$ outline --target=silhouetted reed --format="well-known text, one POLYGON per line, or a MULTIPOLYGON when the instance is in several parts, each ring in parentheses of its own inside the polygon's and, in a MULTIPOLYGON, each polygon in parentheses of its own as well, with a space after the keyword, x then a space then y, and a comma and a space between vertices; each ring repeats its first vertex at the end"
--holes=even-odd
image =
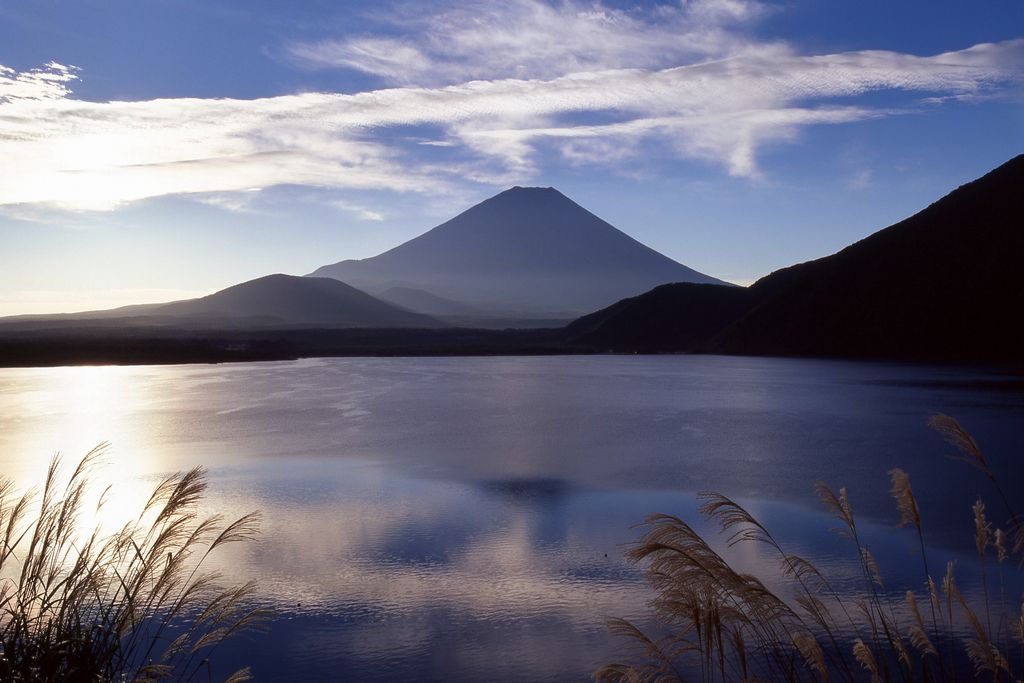
POLYGON ((1024 606, 1006 601, 1003 575, 1009 558, 1024 548, 1022 527, 977 443, 954 418, 937 414, 929 422, 958 451, 960 457, 981 470, 994 486, 1007 515, 1006 528, 993 529, 982 500, 973 506, 975 544, 982 578, 980 596, 973 605, 959 589, 951 561, 937 583, 928 564, 921 515, 908 475, 900 469, 890 470, 891 491, 903 525, 913 527, 921 565, 922 591, 908 590, 901 600, 885 590, 881 568, 862 541, 846 490, 819 483, 816 490, 858 559, 860 589, 840 592, 826 574, 804 558, 788 553, 768 529, 738 503, 718 493, 700 493, 702 515, 716 522, 727 535, 727 547, 745 543, 761 544, 778 562, 778 574, 762 578, 736 570, 687 523, 675 517, 659 514, 647 518, 645 535, 626 554, 631 561, 643 564, 655 595, 651 604, 656 620, 669 635, 654 637, 622 618, 609 621, 610 630, 636 645, 635 662, 606 664, 594 674, 597 680, 630 682, 783 680, 788 682, 870 680, 874 683, 949 681, 983 676, 993 681, 1019 681, 1024 674, 1024 606), (987 575, 994 567, 999 579, 999 593, 994 595, 987 575), (781 588, 768 589, 769 579, 781 588))
MULTIPOLYGON (((160 480, 137 517, 110 534, 102 534, 98 525, 88 532, 90 475, 106 448, 101 445, 85 456, 62 484, 60 458, 52 458, 42 488, 17 495, 10 479, 0 479, 0 681, 141 681, 190 680, 202 672, 204 680, 210 673, 209 657, 223 640, 259 622, 262 614, 246 607, 254 589, 252 583, 222 588, 219 573, 204 568, 212 552, 227 544, 252 538, 258 528, 258 514, 251 513, 229 523, 216 516, 201 518, 196 511, 206 489, 205 472, 198 468, 160 480)), ((245 668, 227 679, 235 682, 249 679, 245 668)), ((95 509, 102 513, 109 487, 100 497, 95 509)))

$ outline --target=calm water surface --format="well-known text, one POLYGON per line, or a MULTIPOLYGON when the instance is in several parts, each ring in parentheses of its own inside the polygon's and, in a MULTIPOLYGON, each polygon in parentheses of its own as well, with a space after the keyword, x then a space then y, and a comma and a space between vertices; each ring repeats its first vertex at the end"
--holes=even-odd
MULTIPOLYGON (((223 667, 249 664, 259 680, 587 680, 592 670, 622 649, 605 634, 604 619, 615 614, 643 621, 649 595, 639 571, 621 560, 622 550, 640 532, 633 526, 654 511, 694 518, 696 491, 712 488, 741 499, 796 552, 810 556, 838 577, 856 578, 856 564, 812 494, 816 480, 847 486, 871 546, 893 585, 919 583, 909 537, 895 526, 886 471, 897 465, 911 473, 938 566, 960 559, 969 584, 971 541, 970 504, 979 493, 995 501, 980 474, 945 457, 952 451, 925 424, 939 410, 956 416, 972 431, 1007 484, 1019 482, 1024 471, 1024 395, 1015 379, 981 371, 828 361, 703 357, 590 357, 407 359, 334 359, 239 365, 20 369, 0 370, 0 466, 24 486, 38 481, 53 451, 75 458, 102 440, 113 444, 102 476, 117 482, 110 514, 135 512, 159 475, 201 464, 210 470, 209 511, 235 515, 258 508, 265 516, 260 540, 222 556, 222 568, 237 579, 257 579, 263 602, 276 612, 269 635, 246 635, 218 654, 223 667)), ((741 568, 757 571, 771 561, 749 547, 731 557, 741 568)))

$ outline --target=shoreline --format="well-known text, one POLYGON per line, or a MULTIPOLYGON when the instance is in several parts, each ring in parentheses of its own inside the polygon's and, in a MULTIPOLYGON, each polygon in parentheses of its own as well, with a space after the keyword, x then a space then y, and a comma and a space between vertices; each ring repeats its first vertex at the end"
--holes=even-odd
POLYGON ((945 367, 971 367, 1024 377, 1024 363, 1017 359, 940 356, 909 356, 734 352, 725 353, 712 347, 672 349, 616 349, 576 341, 562 328, 509 329, 501 330, 470 328, 416 329, 402 328, 299 328, 244 330, 121 327, 78 327, 0 331, 0 368, 19 368, 76 366, 213 364, 243 362, 292 361, 307 358, 354 357, 434 357, 648 355, 715 355, 893 363, 945 367))

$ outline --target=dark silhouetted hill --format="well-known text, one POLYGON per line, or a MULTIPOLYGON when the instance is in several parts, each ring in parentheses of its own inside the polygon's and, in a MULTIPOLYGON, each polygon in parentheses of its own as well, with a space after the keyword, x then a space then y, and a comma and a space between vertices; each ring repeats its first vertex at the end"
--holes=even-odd
POLYGON ((428 316, 412 312, 376 298, 344 283, 330 278, 314 278, 275 274, 248 281, 225 289, 205 297, 164 304, 148 311, 150 315, 180 319, 246 319, 263 324, 308 325, 346 327, 436 327, 441 324, 428 316))
POLYGON ((62 314, 36 314, 0 318, 0 331, 44 329, 101 328, 108 326, 201 328, 242 330, 252 328, 309 326, 326 327, 442 327, 447 325, 434 318, 379 299, 332 278, 314 278, 275 274, 238 284, 204 297, 167 303, 132 305, 112 309, 62 314))
POLYGON ((748 291, 739 287, 708 284, 674 283, 660 286, 642 295, 622 300, 606 308, 576 320, 565 329, 573 342, 601 349, 649 353, 668 351, 699 351, 708 339, 737 318, 748 306, 748 291))
POLYGON ((441 298, 462 302, 485 313, 524 317, 571 316, 590 311, 667 282, 717 283, 721 281, 695 271, 647 247, 586 210, 553 188, 515 188, 490 198, 420 236, 370 259, 344 261, 319 268, 312 275, 335 278, 374 293, 390 287, 421 289, 441 298))
POLYGON ((572 338, 618 350, 708 351, 760 355, 810 355, 962 361, 1020 361, 1024 356, 1024 282, 1024 156, 1018 156, 981 178, 961 187, 912 217, 876 233, 833 255, 777 271, 732 296, 714 288, 675 287, 657 289, 599 312, 586 329, 582 319, 566 329, 579 331, 572 338), (714 318, 696 319, 721 305, 736 313, 732 318, 714 313, 714 318), (694 316, 692 321, 679 321, 679 316, 694 316))

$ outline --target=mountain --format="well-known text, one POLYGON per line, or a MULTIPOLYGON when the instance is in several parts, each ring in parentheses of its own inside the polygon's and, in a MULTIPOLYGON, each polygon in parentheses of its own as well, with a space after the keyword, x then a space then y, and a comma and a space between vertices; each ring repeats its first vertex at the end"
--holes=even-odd
POLYGON ((246 319, 259 324, 309 325, 345 327, 436 327, 441 324, 428 316, 412 312, 376 298, 344 283, 328 278, 303 277, 275 274, 242 283, 201 298, 174 302, 154 307, 148 311, 149 315, 179 319, 246 319))
POLYGON ((183 329, 230 329, 237 330, 300 326, 386 328, 435 328, 448 326, 435 318, 377 298, 334 279, 274 274, 238 284, 204 297, 167 303, 129 305, 112 309, 60 314, 40 314, 0 317, 0 326, 4 331, 23 330, 128 327, 175 327, 183 329))
POLYGON ((776 271, 740 292, 736 301, 720 287, 700 288, 687 287, 659 288, 574 323, 567 330, 573 339, 616 350, 706 351, 763 355, 811 355, 965 361, 1020 361, 1024 355, 1024 285, 1021 281, 1024 241, 1024 155, 1018 156, 972 183, 965 184, 917 214, 864 239, 830 256, 776 271), (724 296, 734 312, 708 324, 678 320, 719 306, 724 296))
POLYGON ((692 351, 699 350, 704 341, 731 323, 749 307, 749 291, 741 287, 707 284, 673 283, 660 286, 644 294, 622 300, 606 308, 573 321, 565 330, 568 338, 574 342, 601 349, 610 349, 644 353, 681 350, 692 351))
POLYGON ((433 318, 386 302, 334 279, 303 277, 275 274, 238 284, 204 297, 167 303, 132 305, 113 309, 64 314, 25 315, 0 318, 0 327, 5 331, 53 330, 172 327, 183 329, 228 329, 237 330, 305 326, 327 327, 424 328, 445 327, 444 323, 433 318))
POLYGON ((458 301, 489 314, 543 317, 574 316, 608 305, 624 297, 636 295, 667 282, 721 283, 716 279, 693 270, 645 246, 551 188, 513 188, 488 199, 427 232, 377 256, 361 260, 348 260, 319 268, 311 275, 335 278, 367 291, 381 291, 390 287, 421 289, 439 297, 458 301))
POLYGON ((414 312, 432 316, 451 317, 476 316, 482 314, 479 310, 460 302, 438 296, 424 290, 407 287, 389 287, 383 291, 373 293, 377 298, 414 312))

